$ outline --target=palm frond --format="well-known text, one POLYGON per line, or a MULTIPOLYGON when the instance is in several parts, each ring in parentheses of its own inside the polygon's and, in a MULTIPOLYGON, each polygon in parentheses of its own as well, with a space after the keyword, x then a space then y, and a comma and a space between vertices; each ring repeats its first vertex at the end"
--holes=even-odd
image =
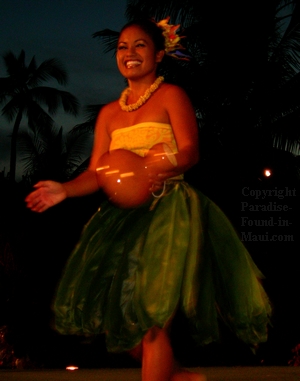
POLYGON ((0 104, 1 104, 6 100, 8 96, 12 95, 14 92, 14 87, 11 78, 7 77, 3 77, 5 78, 0 78, 0 104))
POLYGON ((43 82, 48 81, 54 79, 61 85, 66 85, 68 81, 68 75, 66 70, 64 66, 58 59, 52 58, 42 62, 39 67, 34 70, 30 71, 30 74, 28 84, 29 87, 34 87, 39 85, 43 82))
POLYGON ((28 106, 27 110, 26 110, 28 121, 28 126, 32 131, 37 132, 41 131, 44 129, 50 129, 54 126, 54 121, 48 113, 36 102, 32 101, 28 106))
POLYGON ((75 178, 80 174, 85 171, 88 167, 90 159, 91 158, 88 158, 82 162, 72 173, 70 177, 70 179, 75 178))
POLYGON ((294 23, 293 27, 290 27, 292 19, 284 34, 281 39, 276 48, 273 49, 272 60, 276 60, 280 62, 285 68, 287 74, 291 77, 300 70, 300 18, 297 23, 294 23))
POLYGON ((21 68, 24 67, 24 62, 25 52, 22 50, 19 57, 18 57, 11 51, 6 52, 3 56, 4 63, 6 68, 7 75, 9 76, 13 76, 20 71, 21 68))
POLYGON ((275 148, 299 155, 300 153, 300 131, 299 127, 300 123, 300 106, 296 109, 292 110, 276 120, 272 126, 272 131, 273 145, 275 148))
POLYGON ((19 99, 21 97, 14 97, 16 98, 11 98, 8 102, 2 109, 2 116, 3 116, 9 121, 7 122, 12 122, 17 114, 19 109, 20 104, 19 99))
POLYGON ((117 45, 118 38, 119 36, 119 32, 108 29, 104 29, 104 30, 96 32, 92 35, 93 38, 97 38, 105 45, 104 52, 105 53, 112 51, 115 53, 117 45))
POLYGON ((37 68, 37 66, 35 56, 33 56, 27 68, 28 72, 28 75, 30 75, 30 74, 35 72, 37 68))
POLYGON ((79 106, 79 102, 75 96, 68 92, 60 90, 50 87, 43 86, 39 86, 29 90, 29 92, 33 100, 44 105, 48 108, 49 113, 54 115, 61 105, 66 113, 67 112, 76 116, 78 114, 79 106))
POLYGON ((93 133, 86 131, 78 131, 75 134, 73 130, 67 134, 66 139, 66 153, 65 160, 69 175, 75 171, 77 167, 81 165, 83 161, 90 157, 93 139, 93 133), (83 156, 85 157, 83 160, 83 156))
POLYGON ((42 145, 40 140, 36 140, 37 135, 32 135, 26 131, 20 131, 18 138, 18 147, 21 154, 21 161, 24 165, 24 171, 27 173, 33 173, 35 169, 35 165, 37 160, 37 157, 41 154, 42 150, 42 145))
POLYGON ((172 0, 167 2, 163 2, 159 0, 129 0, 128 3, 125 15, 130 20, 137 18, 153 18, 158 21, 167 17, 170 16, 171 23, 178 23, 186 25, 190 23, 191 19, 195 19, 195 17, 198 12, 194 12, 198 7, 195 1, 189 0, 184 2, 177 0, 172 0))
POLYGON ((79 111, 80 104, 78 100, 74 95, 69 92, 64 91, 60 90, 60 95, 62 106, 65 112, 66 112, 75 116, 77 116, 79 111))
POLYGON ((86 121, 82 123, 78 124, 74 126, 70 133, 77 133, 77 131, 85 131, 90 132, 94 131, 94 129, 97 117, 101 109, 101 108, 105 105, 102 104, 98 105, 90 105, 86 106, 84 110, 84 114, 86 118, 86 121))

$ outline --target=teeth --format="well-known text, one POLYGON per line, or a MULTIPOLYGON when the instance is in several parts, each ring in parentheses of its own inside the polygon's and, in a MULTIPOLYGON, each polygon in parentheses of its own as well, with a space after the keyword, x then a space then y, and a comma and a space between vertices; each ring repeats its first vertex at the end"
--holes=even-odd
POLYGON ((132 68, 140 65, 142 63, 139 61, 129 61, 126 63, 126 67, 128 68, 132 68))

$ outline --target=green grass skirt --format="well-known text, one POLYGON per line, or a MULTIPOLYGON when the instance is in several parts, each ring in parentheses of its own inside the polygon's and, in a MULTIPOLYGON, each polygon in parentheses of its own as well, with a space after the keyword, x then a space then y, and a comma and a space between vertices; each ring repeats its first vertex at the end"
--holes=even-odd
POLYGON ((165 195, 151 204, 134 209, 118 209, 106 201, 85 226, 81 237, 66 266, 53 304, 56 329, 63 334, 74 334, 91 335, 106 333, 108 351, 122 351, 131 349, 139 344, 146 331, 153 326, 164 327, 179 307, 186 316, 191 324, 195 340, 202 345, 219 339, 218 318, 221 317, 240 339, 249 344, 254 345, 267 340, 267 327, 271 310, 268 298, 260 282, 262 275, 256 266, 225 215, 212 201, 183 181, 175 181, 169 185, 165 195))

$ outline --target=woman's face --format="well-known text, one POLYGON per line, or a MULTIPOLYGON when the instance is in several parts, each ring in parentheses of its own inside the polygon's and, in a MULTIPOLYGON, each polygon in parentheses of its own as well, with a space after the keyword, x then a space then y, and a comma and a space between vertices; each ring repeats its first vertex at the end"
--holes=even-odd
POLYGON ((121 74, 126 78, 130 79, 139 78, 151 75, 151 76, 156 75, 157 64, 162 60, 165 51, 156 51, 155 46, 150 36, 138 26, 133 25, 123 30, 119 38, 116 57, 117 59, 117 64, 121 74))

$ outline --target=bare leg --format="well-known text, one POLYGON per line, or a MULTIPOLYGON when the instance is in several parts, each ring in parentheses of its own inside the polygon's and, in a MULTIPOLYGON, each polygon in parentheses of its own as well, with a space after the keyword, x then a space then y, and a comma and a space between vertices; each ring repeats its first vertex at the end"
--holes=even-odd
POLYGON ((206 377, 200 374, 195 373, 179 368, 175 363, 173 352, 168 334, 166 329, 161 329, 157 327, 153 327, 145 335, 142 342, 142 381, 206 381, 206 377))
POLYGON ((130 356, 134 358, 136 360, 140 362, 142 361, 142 343, 139 344, 139 345, 129 351, 130 356))
POLYGON ((170 381, 174 368, 174 362, 173 353, 168 335, 167 334, 166 330, 156 327, 152 327, 146 334, 143 339, 142 344, 143 353, 142 354, 142 381, 170 381))

